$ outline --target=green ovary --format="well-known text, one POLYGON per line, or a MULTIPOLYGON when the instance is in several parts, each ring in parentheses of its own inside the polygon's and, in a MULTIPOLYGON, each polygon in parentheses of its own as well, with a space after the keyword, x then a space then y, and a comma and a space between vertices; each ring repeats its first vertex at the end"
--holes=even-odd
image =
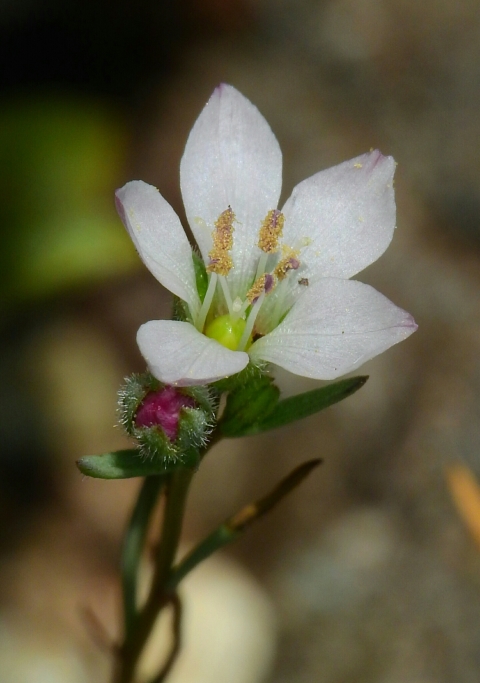
POLYGON ((246 323, 244 319, 240 318, 234 319, 228 314, 217 317, 205 327, 204 333, 206 336, 215 340, 227 348, 234 351, 236 350, 241 339, 246 323))

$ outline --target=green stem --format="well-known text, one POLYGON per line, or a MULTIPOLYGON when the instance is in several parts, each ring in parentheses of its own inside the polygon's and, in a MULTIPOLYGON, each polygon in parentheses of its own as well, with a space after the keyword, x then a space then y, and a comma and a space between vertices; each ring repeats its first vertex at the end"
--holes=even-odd
POLYGON ((236 540, 255 522, 271 510, 305 479, 310 473, 314 469, 321 463, 321 459, 314 459, 306 462, 297 467, 288 475, 278 483, 271 492, 257 501, 246 506, 233 516, 226 520, 187 554, 177 566, 173 568, 165 587, 166 593, 174 593, 185 576, 201 562, 206 559, 219 549, 236 540))
POLYGON ((137 584, 139 564, 144 545, 150 519, 165 479, 160 476, 151 476, 145 478, 139 493, 124 539, 121 561, 121 572, 124 604, 125 636, 128 640, 131 635, 137 614, 137 584))
POLYGON ((178 595, 176 594, 172 594, 169 600, 173 608, 173 641, 170 653, 162 668, 154 678, 148 683, 163 683, 169 674, 175 662, 181 647, 181 633, 182 611, 182 605, 178 595))
POLYGON ((192 470, 181 468, 172 473, 166 480, 166 501, 161 536, 150 593, 145 604, 136 618, 132 628, 119 650, 118 665, 117 670, 114 675, 114 683, 132 683, 140 656, 151 632, 159 612, 169 599, 164 588, 171 569, 178 547, 183 519, 187 493, 193 474, 192 470))
POLYGON ((234 541, 240 536, 242 532, 236 530, 229 526, 228 522, 224 522, 194 548, 187 555, 174 569, 170 578, 165 587, 169 593, 173 593, 188 573, 204 560, 211 556, 217 550, 234 541))
POLYGON ((193 475, 193 470, 179 467, 171 476, 166 488, 166 503, 161 538, 157 556, 155 573, 152 583, 152 590, 145 606, 146 609, 149 603, 154 601, 155 597, 163 597, 164 584, 170 572, 177 550, 181 532, 187 494, 193 475))

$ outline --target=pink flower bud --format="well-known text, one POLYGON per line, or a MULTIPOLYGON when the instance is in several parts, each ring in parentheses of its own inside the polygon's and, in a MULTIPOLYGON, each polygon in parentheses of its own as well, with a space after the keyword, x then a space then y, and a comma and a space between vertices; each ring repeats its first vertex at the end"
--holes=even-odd
POLYGON ((135 415, 135 423, 137 427, 150 427, 156 425, 160 426, 166 435, 172 442, 176 440, 178 434, 180 414, 182 408, 192 408, 196 407, 196 402, 192 397, 181 393, 172 386, 166 386, 162 389, 148 393, 140 405, 135 415))

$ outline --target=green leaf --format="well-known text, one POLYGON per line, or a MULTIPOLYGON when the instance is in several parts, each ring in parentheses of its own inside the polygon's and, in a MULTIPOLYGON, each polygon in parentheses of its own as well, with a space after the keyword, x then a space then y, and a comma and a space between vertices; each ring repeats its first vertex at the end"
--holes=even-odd
POLYGON ((239 387, 228 394, 226 406, 219 424, 219 429, 224 436, 234 437, 249 433, 251 426, 259 420, 267 419, 277 405, 280 393, 278 388, 273 383, 272 378, 261 374, 251 376, 249 381, 244 385, 239 387))
POLYGON ((223 432, 225 436, 239 436, 252 435, 283 426, 316 413, 346 398, 357 391, 366 383, 368 376, 359 376, 350 378, 301 394, 287 398, 276 403, 268 415, 259 415, 248 424, 245 420, 241 423, 240 428, 235 431, 223 432))
POLYGON ((134 628, 137 611, 138 593, 137 586, 140 563, 151 517, 162 489, 165 484, 166 477, 158 476, 150 476, 145 478, 141 488, 124 537, 121 560, 121 574, 123 590, 125 629, 126 634, 130 635, 134 628))
POLYGON ((164 474, 177 468, 178 466, 171 462, 157 462, 150 460, 143 460, 140 455, 138 449, 129 449, 98 455, 83 456, 76 463, 78 468, 83 474, 94 478, 107 479, 121 479, 164 474))

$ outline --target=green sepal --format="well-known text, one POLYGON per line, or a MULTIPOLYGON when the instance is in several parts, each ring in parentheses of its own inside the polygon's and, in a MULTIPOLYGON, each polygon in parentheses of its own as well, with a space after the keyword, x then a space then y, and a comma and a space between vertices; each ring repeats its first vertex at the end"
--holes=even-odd
POLYGON ((267 419, 277 405, 280 393, 278 387, 273 384, 273 379, 257 370, 256 372, 251 372, 247 382, 241 384, 229 392, 225 408, 219 423, 220 432, 226 437, 234 437, 249 433, 251 426, 259 420, 267 419))
POLYGON ((192 322, 191 318, 187 304, 181 299, 174 295, 173 299, 172 316, 172 320, 176 321, 187 322, 193 323, 192 322))
POLYGON ((197 291, 201 301, 203 303, 208 287, 208 277, 205 265, 203 260, 199 254, 196 251, 192 251, 192 258, 194 267, 196 282, 197 291))
POLYGON ((135 424, 134 420, 136 412, 145 397, 149 391, 157 391, 161 389, 163 385, 149 372, 145 372, 139 374, 135 373, 125 378, 125 383, 120 389, 118 393, 118 416, 121 424, 129 435, 133 437, 135 430, 135 424))
MULTIPOLYGON (((137 477, 145 477, 153 475, 161 475, 171 471, 179 466, 165 460, 147 460, 142 457, 138 449, 127 449, 99 455, 82 456, 76 463, 81 473, 92 478, 109 479, 123 479, 137 477)), ((199 460, 198 452, 192 451, 185 455, 183 465, 192 468, 197 467, 199 460)))
POLYGON ((209 386, 219 394, 226 392, 233 392, 244 388, 261 377, 268 377, 264 369, 250 362, 242 371, 224 378, 213 383, 209 386))
POLYGON ((305 393, 293 396, 277 402, 267 414, 260 414, 248 424, 245 420, 241 423, 238 429, 224 431, 222 427, 223 421, 219 425, 222 432, 225 436, 234 437, 252 435, 280 427, 314 414, 346 398, 357 391, 366 383, 368 376, 359 376, 339 381, 305 393))
POLYGON ((214 425, 218 401, 217 395, 204 386, 180 387, 175 390, 194 399, 197 407, 183 407, 180 412, 178 431, 175 441, 171 441, 159 425, 140 427, 135 424, 135 415, 142 402, 149 392, 160 391, 166 386, 148 372, 140 374, 133 374, 125 379, 125 383, 119 392, 119 420, 127 433, 137 441, 141 457, 147 461, 161 462, 161 472, 170 471, 176 467, 195 466, 198 461, 198 455, 193 458, 188 454, 196 453, 207 444, 209 434, 214 425))

